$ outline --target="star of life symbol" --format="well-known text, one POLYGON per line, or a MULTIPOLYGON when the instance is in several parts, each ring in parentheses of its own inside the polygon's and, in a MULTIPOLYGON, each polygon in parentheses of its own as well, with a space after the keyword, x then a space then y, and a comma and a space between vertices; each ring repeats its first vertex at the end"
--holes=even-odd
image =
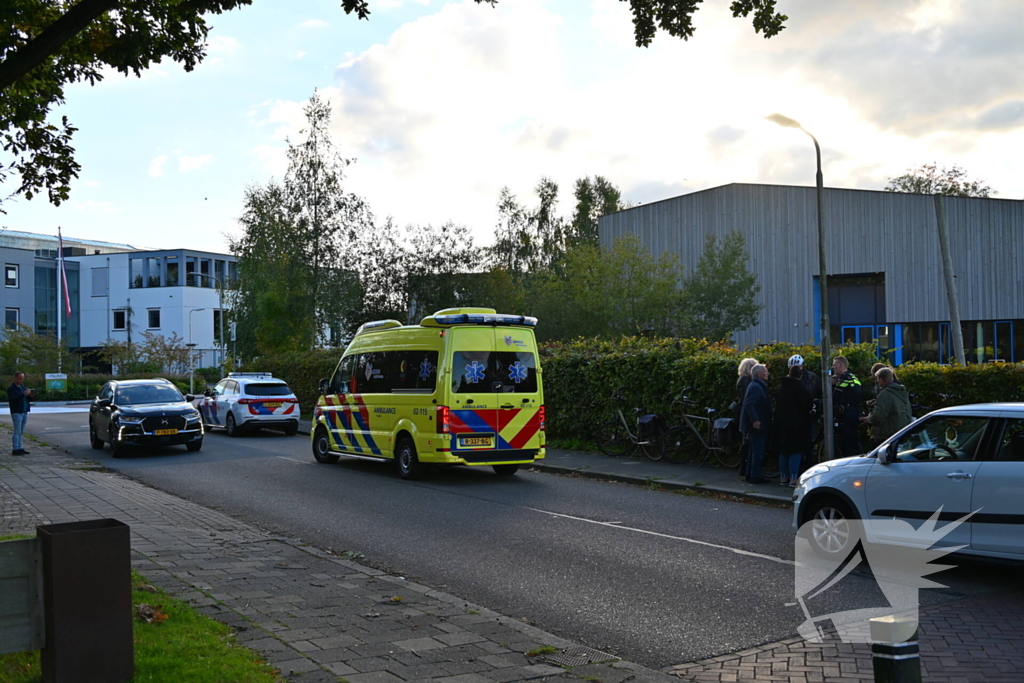
POLYGON ((433 366, 429 359, 424 359, 420 365, 418 374, 420 379, 425 381, 429 378, 433 370, 433 366))
POLYGON ((477 361, 473 361, 471 364, 467 365, 465 375, 468 382, 474 384, 479 382, 484 379, 485 371, 485 366, 479 364, 477 361))
POLYGON ((527 378, 527 369, 522 363, 517 360, 509 369, 509 378, 518 384, 527 378))
POLYGON ((946 587, 923 577, 953 567, 930 563, 965 546, 933 546, 971 517, 974 512, 936 528, 942 508, 916 529, 902 519, 826 520, 816 517, 802 525, 795 539, 795 596, 806 620, 798 627, 799 634, 810 642, 822 642, 828 621, 844 643, 871 643, 870 619, 897 615, 918 621, 919 589, 946 587), (880 545, 870 542, 874 538, 900 539, 905 545, 880 545))

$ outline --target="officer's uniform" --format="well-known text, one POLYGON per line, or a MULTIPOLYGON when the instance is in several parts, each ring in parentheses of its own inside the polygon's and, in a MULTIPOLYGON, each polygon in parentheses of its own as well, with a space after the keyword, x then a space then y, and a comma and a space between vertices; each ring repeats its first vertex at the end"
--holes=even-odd
POLYGON ((833 390, 833 400, 836 412, 835 418, 839 425, 839 430, 836 438, 837 444, 843 456, 848 457, 861 454, 863 450, 859 443, 858 432, 862 387, 860 380, 849 370, 839 376, 833 390))

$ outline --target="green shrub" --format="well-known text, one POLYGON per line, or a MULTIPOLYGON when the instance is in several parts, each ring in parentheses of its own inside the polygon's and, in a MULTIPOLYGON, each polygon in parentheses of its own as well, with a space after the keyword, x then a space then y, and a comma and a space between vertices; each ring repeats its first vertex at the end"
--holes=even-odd
POLYGON ((310 414, 319 397, 319 379, 331 377, 344 351, 336 348, 299 352, 294 352, 273 356, 263 356, 247 364, 240 370, 248 372, 271 372, 274 376, 287 382, 300 401, 301 411, 306 415, 310 414))

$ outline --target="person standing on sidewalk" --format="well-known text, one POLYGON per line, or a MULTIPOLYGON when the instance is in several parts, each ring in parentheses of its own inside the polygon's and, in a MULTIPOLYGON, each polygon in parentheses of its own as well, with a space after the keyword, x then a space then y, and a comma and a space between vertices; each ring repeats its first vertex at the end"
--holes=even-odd
POLYGON ((858 433, 860 408, 862 397, 862 388, 860 380, 849 370, 849 360, 842 356, 836 356, 833 361, 833 402, 835 406, 835 413, 834 418, 839 427, 836 437, 837 446, 843 457, 852 457, 863 452, 860 445, 858 433))
POLYGON ((11 417, 14 428, 12 439, 12 455, 25 455, 29 453, 22 448, 22 437, 30 409, 30 400, 34 395, 34 391, 24 386, 25 374, 19 371, 14 374, 13 383, 9 386, 7 391, 11 417))
POLYGON ((746 434, 749 441, 748 460, 746 481, 753 484, 766 483, 768 480, 761 477, 761 467, 767 443, 767 438, 771 430, 772 408, 767 385, 769 374, 767 367, 762 364, 756 364, 752 371, 752 380, 747 389, 740 417, 740 432, 746 434))
POLYGON ((800 465, 805 453, 811 446, 812 400, 803 384, 804 368, 799 364, 790 365, 788 376, 782 378, 780 387, 776 396, 773 437, 778 447, 779 453, 780 485, 795 487, 800 473, 800 465))
MULTIPOLYGON (((752 378, 751 371, 758 363, 757 358, 743 358, 738 367, 738 379, 736 385, 737 399, 734 404, 737 417, 741 416, 742 407, 746 396, 746 392, 752 378)), ((749 442, 746 434, 741 433, 741 439, 739 452, 740 458, 739 476, 742 481, 748 477, 746 473, 749 442)))
POLYGON ((871 427, 871 448, 876 447, 898 431, 913 422, 911 404, 905 387, 897 381, 891 368, 883 367, 877 371, 875 376, 878 388, 877 399, 870 414, 859 419, 863 422, 867 422, 871 427))

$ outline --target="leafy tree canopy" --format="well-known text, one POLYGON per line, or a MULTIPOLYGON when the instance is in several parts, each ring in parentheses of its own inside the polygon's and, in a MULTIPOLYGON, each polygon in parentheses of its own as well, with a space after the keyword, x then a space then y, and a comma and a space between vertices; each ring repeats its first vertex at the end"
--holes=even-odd
MULTIPOLYGON (((64 102, 64 88, 70 83, 86 81, 92 85, 103 78, 103 67, 137 75, 153 63, 169 57, 190 71, 204 58, 209 16, 250 4, 250 0, 6 0, 0 4, 0 144, 7 158, 0 161, 0 184, 13 172, 21 179, 15 193, 30 199, 45 191, 51 204, 58 205, 69 198, 71 181, 79 176, 80 166, 75 160, 72 138, 77 129, 63 116, 58 123, 47 120, 52 108, 64 102)), ((649 46, 658 29, 686 40, 694 34, 693 17, 701 0, 628 0, 632 12, 636 45, 649 46)), ((788 17, 775 11, 776 0, 734 0, 729 7, 735 17, 752 17, 753 29, 767 38, 780 33, 788 17)), ((368 0, 342 0, 341 9, 362 19, 370 18, 368 0)), ((494 6, 498 0, 474 0, 494 6)))
POLYGON ((993 194, 989 186, 980 181, 969 179, 965 170, 954 164, 950 169, 933 162, 916 169, 911 169, 905 174, 890 179, 884 191, 906 193, 986 198, 993 194))
POLYGON ((761 289, 756 277, 747 267, 748 256, 743 235, 733 231, 720 241, 713 235, 707 236, 703 253, 695 269, 684 279, 682 291, 683 304, 678 336, 705 339, 716 341, 728 339, 733 332, 744 330, 758 323, 758 312, 764 307, 755 300, 761 289))

